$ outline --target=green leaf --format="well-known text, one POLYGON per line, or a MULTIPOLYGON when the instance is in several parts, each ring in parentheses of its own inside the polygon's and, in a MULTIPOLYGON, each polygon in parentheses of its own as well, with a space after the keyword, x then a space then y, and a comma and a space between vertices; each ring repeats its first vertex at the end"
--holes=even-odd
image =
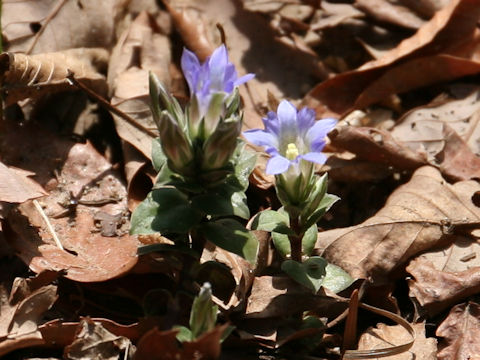
POLYGON ((192 207, 202 212, 207 215, 216 216, 237 216, 245 219, 249 219, 249 210, 246 201, 246 195, 242 192, 237 192, 229 193, 225 192, 223 193, 209 193, 196 196, 192 198, 192 207))
POLYGON ((161 146, 160 138, 157 138, 152 140, 152 162, 154 169, 158 172, 165 166, 167 162, 167 158, 164 153, 161 146))
POLYGON ((201 213, 191 207, 186 195, 174 188, 166 188, 154 189, 141 204, 137 207, 132 215, 130 234, 150 234, 158 232, 162 233, 166 232, 181 233, 186 233, 194 226, 199 223, 202 217, 201 213))
POLYGON ((274 245, 277 251, 285 258, 291 253, 291 247, 288 235, 283 234, 275 232, 271 233, 274 245))
POLYGON ((194 340, 192 333, 189 329, 183 326, 174 326, 173 329, 178 330, 178 332, 176 336, 177 340, 181 342, 189 342, 194 340))
POLYGON ((252 152, 245 149, 245 142, 240 139, 236 150, 234 154, 234 169, 235 177, 241 187, 241 190, 245 191, 249 184, 249 177, 255 166, 257 157, 255 153, 252 152))
POLYGON ((241 224, 237 221, 232 219, 221 219, 202 224, 198 228, 199 232, 208 240, 220 247, 226 250, 241 256, 251 263, 255 263, 258 249, 258 242, 254 235, 241 224))
POLYGON ((189 324, 193 339, 196 338, 202 334, 211 330, 215 327, 217 319, 218 306, 214 304, 211 298, 212 294, 210 283, 206 282, 201 288, 199 294, 195 298, 192 305, 189 324))
POLYGON ((279 211, 270 210, 266 210, 257 214, 254 219, 252 223, 252 229, 266 231, 271 232, 275 232, 283 234, 293 234, 293 231, 289 227, 289 219, 287 214, 279 211))
POLYGON ((315 244, 317 240, 318 229, 316 224, 314 224, 308 228, 304 235, 302 239, 302 244, 303 254, 309 256, 310 256, 314 248, 315 244))
POLYGON ((294 280, 304 286, 310 289, 315 293, 319 290, 322 285, 326 271, 327 261, 321 257, 311 257, 302 263, 297 262, 293 260, 287 260, 282 263, 281 269, 294 280))
POLYGON ((322 284, 322 286, 326 288, 335 293, 337 293, 349 287, 355 280, 345 271, 341 268, 335 265, 329 263, 326 267, 326 274, 322 284))
POLYGON ((330 209, 333 204, 337 202, 340 198, 338 196, 330 194, 325 194, 317 209, 308 218, 304 225, 304 227, 309 227, 317 223, 326 212, 330 209))
MULTIPOLYGON (((306 231, 302 239, 302 246, 303 254, 309 256, 312 252, 314 248, 317 238, 317 232, 318 230, 316 224, 314 224, 306 231)), ((274 243, 275 247, 280 253, 283 257, 287 257, 291 252, 291 248, 290 241, 287 235, 275 232, 272 232, 272 239, 274 243)))

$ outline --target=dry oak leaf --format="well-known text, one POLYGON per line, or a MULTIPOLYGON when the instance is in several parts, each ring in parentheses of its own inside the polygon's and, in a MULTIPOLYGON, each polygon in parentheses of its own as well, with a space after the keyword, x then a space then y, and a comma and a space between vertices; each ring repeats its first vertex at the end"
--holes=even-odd
POLYGON ((6 166, 0 161, 0 201, 15 203, 21 203, 25 201, 43 196, 47 194, 43 188, 38 183, 28 177, 34 175, 34 173, 14 168, 10 168, 6 166))
POLYGON ((468 145, 471 150, 476 154, 480 154, 480 144, 478 140, 480 136, 480 88, 474 87, 464 85, 453 87, 449 90, 453 93, 459 94, 456 98, 429 105, 416 108, 405 114, 398 122, 391 133, 395 139, 402 142, 412 150, 416 152, 420 151, 425 152, 430 160, 434 159, 442 150, 445 145, 445 125, 447 125, 457 133, 468 145))
POLYGON ((463 360, 465 359, 476 360, 480 359, 480 305, 474 302, 467 302, 469 303, 460 304, 452 308, 448 316, 440 325, 436 331, 436 336, 444 338, 440 343, 440 348, 438 354, 438 360, 463 360))
POLYGON ((151 159, 152 147, 152 139, 157 137, 156 126, 151 114, 150 105, 148 75, 150 71, 156 74, 164 86, 169 89, 171 80, 169 70, 171 60, 170 43, 167 36, 159 33, 153 20, 148 13, 142 11, 121 36, 113 51, 109 66, 108 81, 112 95, 111 104, 129 116, 131 121, 114 114, 115 126, 120 137, 132 145, 144 155, 146 159, 151 159))
POLYGON ((480 209, 472 201, 472 196, 480 190, 480 185, 473 181, 464 181, 451 185, 444 180, 438 170, 432 167, 426 166, 416 170, 409 182, 397 188, 389 197, 384 207, 373 216, 360 224, 346 228, 340 228, 319 233, 316 245, 316 253, 347 271, 355 278, 365 278, 371 276, 375 282, 385 281, 393 270, 401 267, 412 257, 439 244, 458 229, 480 224, 480 209))
POLYGON ((58 179, 57 187, 51 190, 50 195, 38 200, 54 231, 50 228, 36 207, 30 201, 23 204, 7 219, 16 235, 9 238, 10 243, 24 262, 35 272, 46 270, 66 271, 66 277, 76 281, 88 282, 103 281, 117 277, 129 271, 137 262, 136 252, 138 244, 137 238, 128 235, 127 203, 125 186, 119 178, 119 174, 113 170, 111 164, 92 147, 91 143, 72 145, 58 179), (60 249, 53 240, 54 232, 65 249, 60 249), (109 216, 98 217, 106 214, 111 215, 109 224, 102 221, 109 216))
POLYGON ((114 39, 116 23, 125 11, 128 0, 106 0, 102 1, 90 0, 75 1, 61 0, 13 0, 2 2, 2 33, 6 50, 31 54, 45 53, 80 47, 100 47, 109 48, 114 39))
POLYGON ((121 358, 132 359, 135 349, 128 338, 115 335, 104 328, 100 322, 96 322, 88 318, 80 320, 73 342, 64 349, 64 358, 71 360, 98 359, 99 360, 113 360, 121 358))
POLYGON ((306 96, 305 100, 308 105, 313 107, 321 104, 338 113, 343 113, 352 108, 360 95, 370 84, 384 74, 386 70, 401 60, 424 57, 428 55, 434 55, 469 40, 475 31, 477 22, 480 15, 480 0, 452 0, 449 4, 439 11, 411 37, 404 40, 395 48, 384 54, 381 58, 369 62, 355 70, 340 74, 319 84, 306 96))
MULTIPOLYGON (((391 347, 395 345, 400 345, 411 341, 411 336, 401 325, 389 326, 382 324, 377 324, 376 328, 370 328, 364 333, 360 337, 358 346, 358 350, 371 350, 391 347)), ((395 355, 384 357, 381 359, 392 360, 410 360, 414 359, 423 360, 436 360, 437 346, 437 342, 435 338, 425 338, 425 323, 410 324, 414 328, 416 336, 414 344, 409 351, 395 355)))
POLYGON ((34 55, 17 54, 9 52, 0 54, 0 83, 3 89, 7 94, 5 101, 7 106, 27 98, 35 98, 49 93, 73 89, 66 78, 70 72, 74 73, 76 79, 103 96, 107 90, 105 77, 100 72, 107 64, 109 55, 107 50, 98 48, 87 49, 79 48, 57 52, 34 55))
POLYGON ((429 251, 411 260, 406 269, 412 278, 408 281, 409 289, 409 294, 420 308, 419 313, 426 312, 430 315, 435 315, 452 305, 472 295, 477 294, 480 290, 480 245, 477 240, 461 236, 454 236, 453 243, 448 246, 429 251))
MULTIPOLYGON (((36 279, 32 279, 29 285, 24 286, 20 292, 15 289, 22 286, 26 282, 16 279, 9 298, 6 288, 0 287, 0 356, 4 355, 16 349, 43 344, 42 335, 38 329, 39 323, 45 313, 54 303, 57 299, 57 287, 53 285, 34 284, 36 279), (30 289, 25 288, 30 285, 30 289)), ((40 274, 39 277, 44 277, 40 274)))

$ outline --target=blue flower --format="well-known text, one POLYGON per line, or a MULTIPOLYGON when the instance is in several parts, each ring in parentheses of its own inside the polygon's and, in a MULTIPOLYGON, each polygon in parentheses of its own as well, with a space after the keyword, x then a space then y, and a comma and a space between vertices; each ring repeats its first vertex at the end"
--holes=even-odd
POLYGON ((213 131, 218 123, 220 115, 222 116, 225 106, 225 100, 233 91, 238 86, 253 78, 255 74, 248 74, 238 78, 235 66, 229 62, 227 50, 225 46, 221 44, 202 65, 194 53, 184 48, 181 60, 181 66, 190 90, 191 98, 190 114, 189 115, 194 134, 195 136, 200 122, 204 118, 207 131, 207 135, 213 131))
POLYGON ((254 129, 243 132, 244 137, 253 144, 264 147, 266 151, 271 157, 267 164, 266 173, 274 175, 285 173, 291 165, 298 165, 301 160, 319 164, 323 164, 326 160, 326 156, 321 152, 326 144, 325 140, 326 135, 336 126, 337 120, 329 118, 315 121, 315 114, 314 110, 305 107, 298 112, 294 105, 284 99, 278 106, 277 113, 269 112, 266 118, 263 119, 265 130, 254 129))

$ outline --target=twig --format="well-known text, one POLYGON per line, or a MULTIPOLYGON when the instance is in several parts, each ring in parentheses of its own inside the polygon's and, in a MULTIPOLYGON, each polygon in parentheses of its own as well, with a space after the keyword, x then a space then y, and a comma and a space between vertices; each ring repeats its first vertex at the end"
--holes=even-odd
POLYGON ((100 105, 104 107, 111 112, 125 120, 131 125, 144 132, 153 138, 158 137, 156 133, 145 127, 139 123, 134 119, 125 113, 118 109, 112 105, 105 99, 96 93, 80 82, 76 78, 75 80, 75 75, 72 71, 68 70, 67 81, 72 85, 83 91, 88 95, 97 101, 100 105))
POLYGON ((47 226, 47 227, 51 234, 58 248, 59 248, 64 251, 64 248, 61 243, 54 229, 47 216, 40 205, 37 200, 33 200, 33 203, 35 207, 40 214, 47 226))

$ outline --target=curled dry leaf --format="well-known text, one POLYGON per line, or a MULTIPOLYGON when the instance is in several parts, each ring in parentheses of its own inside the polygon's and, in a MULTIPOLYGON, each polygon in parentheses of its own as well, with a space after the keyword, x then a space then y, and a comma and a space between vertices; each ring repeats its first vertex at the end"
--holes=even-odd
POLYGON ((386 164, 401 169, 412 170, 426 164, 426 160, 422 154, 413 151, 401 143, 396 141, 388 131, 367 127, 363 127, 343 126, 338 128, 330 133, 329 137, 333 146, 339 147, 355 154, 361 159, 365 159, 374 162, 386 164))
POLYGON ((394 138, 408 146, 412 150, 417 152, 422 151, 426 153, 430 161, 436 157, 444 148, 445 144, 445 125, 454 130, 468 145, 471 150, 476 154, 480 154, 480 145, 477 140, 480 136, 480 128, 479 124, 480 116, 480 91, 478 88, 464 85, 450 88, 452 92, 460 94, 457 99, 450 99, 441 103, 424 106, 414 109, 401 118, 392 131, 394 138))
POLYGON ((419 169, 414 173, 410 181, 396 189, 389 197, 384 207, 371 218, 360 224, 350 227, 331 230, 319 233, 316 245, 316 252, 331 262, 343 268, 355 278, 365 278, 371 276, 374 281, 384 281, 394 269, 402 267, 408 259, 447 240, 449 235, 470 226, 477 226, 480 222, 480 209, 472 201, 472 196, 480 190, 480 185, 473 181, 463 181, 450 186, 435 168, 426 166, 419 169))
POLYGON ((13 168, 9 168, 0 162, 0 201, 15 203, 21 203, 27 200, 37 198, 47 194, 43 188, 38 183, 28 177, 34 175, 34 173, 13 168))
POLYGON ((421 308, 419 313, 426 312, 431 315, 434 315, 454 304, 480 291, 480 245, 475 239, 471 239, 461 236, 457 236, 453 238, 454 242, 449 246, 429 251, 417 257, 410 262, 406 268, 407 272, 411 274, 412 278, 408 282, 411 296, 421 308))
POLYGON ((129 116, 135 123, 129 122, 117 115, 113 114, 117 131, 121 138, 131 144, 143 154, 147 159, 151 159, 151 147, 152 139, 157 135, 155 123, 152 117, 150 108, 148 71, 155 73, 167 89, 170 87, 170 77, 169 68, 171 60, 170 45, 168 37, 160 33, 156 27, 155 23, 148 13, 142 11, 123 34, 113 51, 110 63, 108 77, 110 91, 114 94, 110 103, 129 116))
POLYGON ((338 113, 342 113, 353 107, 358 98, 371 83, 380 77, 399 60, 417 58, 418 62, 422 62, 421 58, 430 55, 438 54, 460 44, 471 37, 475 31, 480 9, 479 0, 453 0, 449 4, 439 11, 411 37, 404 40, 397 47, 386 53, 381 58, 369 62, 355 70, 338 75, 321 83, 311 90, 305 100, 311 106, 316 106, 321 104, 338 113))
POLYGON ((99 71, 106 66, 108 59, 108 51, 99 48, 91 49, 70 49, 59 52, 30 55, 10 53, 0 53, 0 81, 3 90, 7 92, 5 100, 7 106, 27 98, 37 98, 42 95, 60 91, 64 91, 72 88, 67 79, 68 73, 73 72, 76 79, 100 94, 106 94, 106 83, 105 78, 99 71))
POLYGON ((478 340, 480 337, 480 305, 474 302, 467 302, 469 303, 460 304, 452 308, 448 316, 440 325, 436 331, 436 336, 444 338, 440 343, 440 348, 438 354, 438 360, 468 359, 476 359, 480 358, 480 344, 478 340))
POLYGON ((10 243, 22 259, 33 271, 38 272, 48 269, 66 271, 66 277, 78 281, 104 281, 124 274, 134 266, 137 260, 136 254, 137 240, 128 234, 129 224, 127 218, 126 190, 117 173, 112 169, 110 164, 88 144, 75 144, 69 151, 56 187, 52 190, 49 196, 39 200, 52 227, 51 229, 31 202, 24 203, 9 218, 10 224, 17 236, 10 238, 10 243), (59 249, 52 240, 53 235, 52 229, 66 250, 59 249))
POLYGON ((111 360, 120 358, 129 359, 133 358, 135 350, 129 339, 122 336, 118 336, 113 334, 104 328, 101 323, 86 318, 81 320, 77 328, 74 341, 64 349, 64 357, 71 360, 95 359, 104 360, 111 360))
POLYGON ((0 287, 0 356, 19 348, 39 345, 43 343, 41 334, 38 330, 39 323, 45 313, 54 303, 57 299, 57 287, 54 285, 32 284, 35 280, 30 282, 30 289, 25 288, 21 293, 14 290, 19 287, 18 280, 12 291, 9 299, 5 288, 0 287), (15 292, 17 295, 12 296, 15 292))
POLYGON ((376 20, 385 23, 389 23, 398 26, 416 30, 423 25, 425 21, 417 14, 406 7, 400 4, 387 1, 377 0, 356 0, 355 4, 357 8, 363 11, 376 20))
MULTIPOLYGON (((358 345, 358 350, 369 350, 385 348, 389 348, 395 345, 399 345, 411 341, 411 336, 401 325, 389 326, 383 324, 379 324, 374 328, 370 328, 364 333, 360 337, 358 345)), ((414 344, 409 351, 399 354, 385 357, 384 359, 391 360, 409 360, 413 359, 432 360, 436 360, 437 346, 437 342, 435 338, 426 338, 425 331, 425 323, 410 324, 414 328, 416 336, 414 344)))
POLYGON ((71 1, 63 0, 29 0, 25 1, 7 1, 2 4, 2 34, 7 51, 28 53, 47 53, 72 48, 86 47, 90 48, 97 47, 109 48, 114 38, 115 26, 118 19, 125 10, 128 0, 107 0, 99 2, 94 0, 71 1))

